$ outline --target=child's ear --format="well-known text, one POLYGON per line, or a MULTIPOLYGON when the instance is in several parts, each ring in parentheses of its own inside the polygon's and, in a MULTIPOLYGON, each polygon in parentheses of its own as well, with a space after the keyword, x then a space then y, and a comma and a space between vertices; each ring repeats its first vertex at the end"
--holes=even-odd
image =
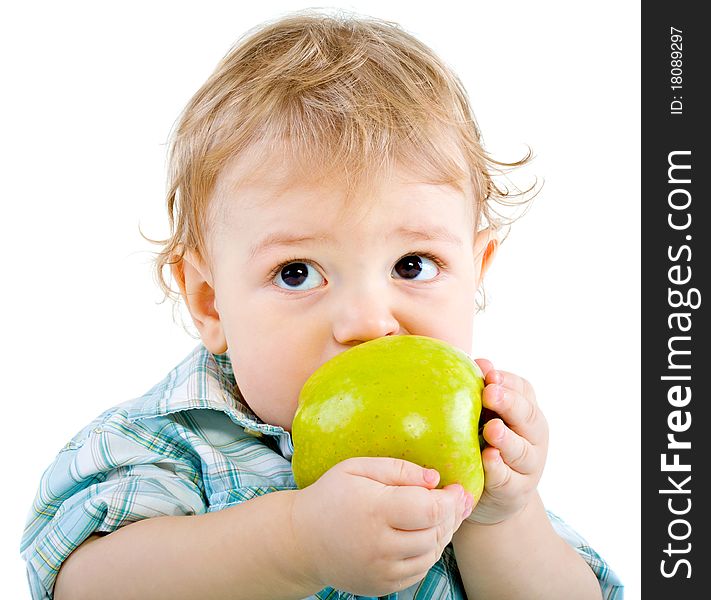
POLYGON ((478 275, 477 280, 480 285, 482 282, 496 254, 500 241, 496 231, 491 228, 487 228, 480 231, 476 234, 474 245, 474 255, 476 263, 478 275))
POLYGON ((210 272, 207 266, 197 253, 188 249, 181 260, 171 265, 171 271, 179 287, 184 300, 205 347, 213 354, 221 354, 227 351, 227 343, 216 306, 214 286, 210 272))

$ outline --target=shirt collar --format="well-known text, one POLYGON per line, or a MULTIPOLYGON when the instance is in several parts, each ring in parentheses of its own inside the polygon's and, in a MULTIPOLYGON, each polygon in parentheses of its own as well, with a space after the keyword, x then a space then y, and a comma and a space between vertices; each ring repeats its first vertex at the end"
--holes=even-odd
POLYGON ((265 435, 278 437, 281 447, 285 441, 287 447, 291 446, 291 434, 281 427, 263 422, 248 406, 237 386, 231 362, 227 353, 213 354, 200 344, 161 381, 139 398, 129 403, 127 417, 131 420, 136 420, 155 417, 186 410, 201 409, 211 409, 223 412, 249 433, 258 437, 265 435))

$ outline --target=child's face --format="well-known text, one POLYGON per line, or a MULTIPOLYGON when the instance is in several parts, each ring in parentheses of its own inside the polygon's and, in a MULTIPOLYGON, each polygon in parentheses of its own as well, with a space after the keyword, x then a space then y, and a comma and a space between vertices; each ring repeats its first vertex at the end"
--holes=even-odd
POLYGON ((395 176, 366 195, 361 193, 347 203, 342 185, 293 183, 279 189, 278 169, 238 188, 230 183, 239 180, 244 168, 237 163, 225 169, 219 181, 219 204, 211 234, 214 281, 203 264, 186 256, 185 273, 188 289, 202 291, 201 301, 187 302, 205 345, 213 352, 222 352, 228 346, 237 382, 250 408, 264 421, 290 430, 300 390, 308 377, 324 362, 354 345, 385 335, 418 334, 442 339, 469 353, 471 349, 475 294, 488 259, 482 259, 489 234, 483 231, 475 239, 471 196, 448 186, 419 183, 404 170, 395 170, 395 176))

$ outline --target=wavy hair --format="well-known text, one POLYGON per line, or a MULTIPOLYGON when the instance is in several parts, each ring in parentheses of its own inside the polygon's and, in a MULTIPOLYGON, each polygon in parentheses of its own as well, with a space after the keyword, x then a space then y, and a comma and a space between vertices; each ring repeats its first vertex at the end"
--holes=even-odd
POLYGON ((166 298, 180 299, 164 278, 164 267, 179 262, 189 248, 205 259, 209 257, 208 237, 210 206, 218 176, 229 160, 238 159, 246 150, 260 146, 279 153, 301 173, 336 173, 346 181, 349 189, 383 175, 396 163, 407 165, 426 181, 456 185, 468 180, 474 192, 475 227, 499 229, 511 222, 496 206, 522 204, 526 191, 513 193, 494 184, 494 177, 531 160, 531 148, 521 160, 509 164, 492 159, 482 147, 480 132, 461 81, 433 51, 395 23, 340 11, 330 14, 314 11, 300 11, 255 27, 240 38, 185 107, 171 133, 168 160, 167 205, 171 235, 165 240, 147 240, 163 247, 154 259, 154 275, 166 298))

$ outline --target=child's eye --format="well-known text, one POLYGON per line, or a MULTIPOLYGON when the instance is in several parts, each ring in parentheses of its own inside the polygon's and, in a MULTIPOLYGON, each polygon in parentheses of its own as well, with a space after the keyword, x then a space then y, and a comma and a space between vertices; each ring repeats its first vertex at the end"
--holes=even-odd
POLYGON ((439 272, 438 266, 433 259, 422 255, 409 255, 400 259, 393 268, 392 273, 393 277, 411 280, 430 280, 437 276, 439 272))
POLYGON ((292 262, 283 266, 274 278, 274 283, 283 289, 300 291, 309 290, 319 286, 323 283, 324 279, 318 271, 312 266, 304 262, 292 262))

